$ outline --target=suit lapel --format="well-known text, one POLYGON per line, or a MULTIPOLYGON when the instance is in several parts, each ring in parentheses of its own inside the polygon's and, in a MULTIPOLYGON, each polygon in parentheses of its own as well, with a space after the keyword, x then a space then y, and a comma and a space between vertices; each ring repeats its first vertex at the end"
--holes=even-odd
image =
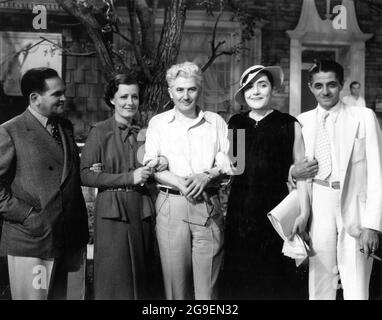
POLYGON ((61 148, 56 141, 49 133, 33 115, 27 110, 24 113, 25 126, 27 133, 27 139, 31 139, 37 145, 43 146, 44 150, 45 150, 47 155, 51 157, 58 163, 61 165, 63 164, 63 152, 61 148))
POLYGON ((355 139, 359 125, 359 120, 353 117, 351 113, 349 112, 347 108, 342 105, 341 109, 342 108, 339 121, 340 121, 339 126, 339 140, 340 144, 339 148, 340 148, 339 152, 340 156, 340 177, 341 187, 343 184, 345 179, 345 175, 347 171, 355 139))
POLYGON ((70 130, 66 128, 59 124, 59 128, 61 136, 63 142, 64 160, 63 172, 61 182, 62 185, 70 173, 73 164, 74 158, 73 160, 75 150, 75 146, 73 144, 73 139, 71 130, 70 130))

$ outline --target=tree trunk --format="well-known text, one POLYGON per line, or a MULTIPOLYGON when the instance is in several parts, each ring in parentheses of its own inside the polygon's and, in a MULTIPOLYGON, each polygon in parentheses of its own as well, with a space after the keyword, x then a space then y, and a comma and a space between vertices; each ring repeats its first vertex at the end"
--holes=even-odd
MULTIPOLYGON (((137 35, 141 34, 141 38, 142 42, 137 40, 135 45, 143 45, 135 50, 136 59, 141 71, 144 70, 149 72, 143 73, 144 84, 142 88, 143 92, 142 96, 143 98, 141 110, 152 113, 157 113, 164 110, 170 100, 167 93, 167 85, 165 79, 166 70, 176 62, 179 53, 186 16, 186 8, 187 0, 169 0, 168 5, 165 9, 164 21, 159 42, 156 49, 153 37, 155 29, 153 13, 144 0, 138 0, 136 8, 140 25, 140 29, 137 35), (144 50, 143 55, 141 55, 143 48, 144 50), (144 52, 148 50, 152 52, 144 52)), ((113 61, 112 53, 105 42, 102 33, 102 29, 95 17, 91 7, 87 8, 78 4, 73 0, 55 0, 61 7, 71 15, 77 18, 86 29, 93 43, 104 72, 105 78, 108 80, 117 73, 117 69, 113 61)), ((126 4, 132 4, 128 2, 126 4)))
POLYGON ((162 30, 152 74, 153 76, 151 81, 144 89, 142 110, 151 111, 155 113, 163 111, 166 104, 170 100, 167 91, 167 84, 165 78, 166 70, 176 62, 179 53, 180 47, 186 15, 186 0, 172 0, 168 7, 165 10, 164 24, 162 30))

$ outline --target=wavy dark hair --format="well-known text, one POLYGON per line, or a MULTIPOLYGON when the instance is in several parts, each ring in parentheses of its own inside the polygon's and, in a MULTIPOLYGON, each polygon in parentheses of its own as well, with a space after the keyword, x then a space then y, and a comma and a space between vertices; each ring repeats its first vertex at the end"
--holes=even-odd
POLYGON ((321 72, 332 72, 336 74, 337 79, 340 83, 342 86, 344 83, 344 70, 342 66, 340 64, 333 60, 320 60, 322 61, 318 61, 308 70, 309 76, 309 83, 312 83, 313 77, 313 75, 318 73, 321 72))
POLYGON ((137 85, 139 89, 139 84, 138 80, 134 77, 130 76, 126 74, 118 74, 115 76, 106 84, 104 92, 104 100, 107 105, 111 108, 114 109, 114 105, 110 101, 114 96, 117 91, 120 84, 129 85, 137 85))

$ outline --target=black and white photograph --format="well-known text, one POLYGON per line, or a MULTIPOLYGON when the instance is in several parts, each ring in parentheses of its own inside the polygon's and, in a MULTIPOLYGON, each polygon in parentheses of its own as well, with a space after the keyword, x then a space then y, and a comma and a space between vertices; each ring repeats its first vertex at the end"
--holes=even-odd
POLYGON ((134 302, 136 313, 154 320, 156 316, 174 318, 193 314, 208 317, 241 316, 247 301, 382 300, 382 87, 382 0, 0 0, 0 300, 122 300, 134 302))

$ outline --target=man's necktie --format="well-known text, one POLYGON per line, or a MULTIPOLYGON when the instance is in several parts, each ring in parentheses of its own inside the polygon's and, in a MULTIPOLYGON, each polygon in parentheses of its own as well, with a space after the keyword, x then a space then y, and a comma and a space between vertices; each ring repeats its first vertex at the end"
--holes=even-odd
POLYGON ((317 178, 324 180, 331 174, 332 168, 331 157, 330 140, 328 132, 326 128, 326 121, 329 114, 328 112, 325 112, 320 119, 317 132, 316 138, 315 153, 315 157, 318 163, 319 168, 317 178))
POLYGON ((48 118, 47 126, 48 125, 50 125, 50 132, 53 137, 62 148, 62 141, 58 126, 58 121, 56 118, 52 117, 50 118, 48 118))

